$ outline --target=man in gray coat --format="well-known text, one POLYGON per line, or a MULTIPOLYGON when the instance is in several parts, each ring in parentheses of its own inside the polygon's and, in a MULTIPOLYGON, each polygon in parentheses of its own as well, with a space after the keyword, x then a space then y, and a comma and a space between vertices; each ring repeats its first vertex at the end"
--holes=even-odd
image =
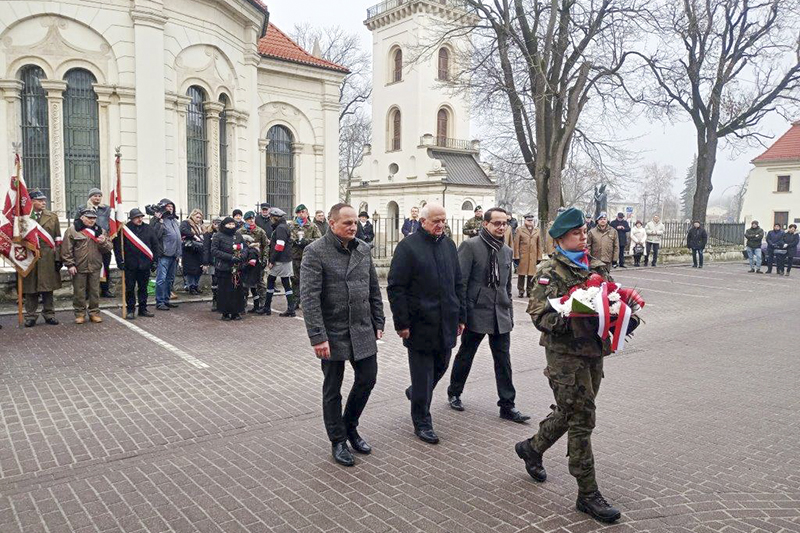
POLYGON ((495 207, 485 211, 478 235, 463 242, 457 250, 467 305, 467 322, 453 366, 448 394, 450 408, 459 411, 465 410, 460 399, 476 352, 484 337, 488 334, 490 347, 493 358, 501 418, 521 423, 531 418, 522 414, 515 406, 515 389, 513 385, 510 355, 510 333, 513 328, 513 309, 511 284, 513 251, 503 243, 509 214, 502 208, 495 207))
POLYGON ((364 454, 371 453, 371 447, 357 432, 358 423, 376 381, 377 373, 377 342, 383 335, 385 320, 378 278, 368 244, 355 238, 358 220, 355 209, 349 205, 341 203, 334 205, 329 214, 329 230, 323 237, 308 245, 305 249, 300 271, 301 300, 307 332, 316 355, 321 361, 323 376, 323 417, 335 461, 344 466, 354 466, 354 459, 347 444, 348 440, 355 451, 364 454), (355 372, 353 384, 343 414, 341 389, 346 361, 349 361, 355 372))

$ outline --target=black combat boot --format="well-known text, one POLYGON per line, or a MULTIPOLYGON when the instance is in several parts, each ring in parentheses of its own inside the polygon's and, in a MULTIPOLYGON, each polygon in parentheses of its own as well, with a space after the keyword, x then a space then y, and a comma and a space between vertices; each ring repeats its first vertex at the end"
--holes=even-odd
POLYGON ((253 301, 253 307, 247 312, 250 313, 258 313, 260 309, 260 300, 257 296, 253 301))
POLYGON ((272 315, 271 309, 271 305, 273 293, 267 292, 264 303, 258 311, 257 314, 262 315, 272 315))
POLYGON ((533 449, 528 439, 515 444, 515 450, 518 456, 524 460, 526 470, 533 479, 538 482, 545 482, 547 477, 545 468, 543 466, 542 459, 542 455, 533 449))
POLYGON ((287 302, 287 310, 284 312, 279 314, 279 316, 284 317, 296 317, 295 308, 296 310, 295 303, 295 298, 294 294, 286 294, 287 302))
POLYGON ((599 521, 607 523, 612 523, 618 520, 621 515, 620 511, 615 508, 605 500, 599 491, 586 495, 579 495, 576 502, 576 506, 577 510, 588 514, 599 521))

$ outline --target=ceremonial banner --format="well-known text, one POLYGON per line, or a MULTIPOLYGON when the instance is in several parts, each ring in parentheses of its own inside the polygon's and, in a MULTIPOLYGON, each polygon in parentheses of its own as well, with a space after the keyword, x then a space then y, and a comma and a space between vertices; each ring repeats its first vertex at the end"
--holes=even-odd
POLYGON ((20 159, 18 154, 15 159, 17 170, 17 176, 12 176, 0 218, 0 252, 15 268, 22 277, 26 276, 32 269, 39 256, 39 225, 29 217, 32 211, 32 202, 20 171, 20 159))

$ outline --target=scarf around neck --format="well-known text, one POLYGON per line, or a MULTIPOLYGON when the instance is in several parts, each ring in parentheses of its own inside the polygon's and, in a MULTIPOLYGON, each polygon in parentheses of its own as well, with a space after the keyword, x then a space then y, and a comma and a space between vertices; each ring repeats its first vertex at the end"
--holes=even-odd
POLYGON ((504 241, 493 236, 486 228, 482 227, 479 232, 479 238, 485 243, 489 250, 489 262, 487 270, 487 285, 491 288, 497 288, 500 282, 499 277, 499 263, 497 255, 504 245, 504 241))
POLYGON ((587 252, 586 250, 580 251, 567 251, 558 246, 555 248, 562 254, 569 259, 572 263, 585 270, 589 270, 589 262, 587 252))

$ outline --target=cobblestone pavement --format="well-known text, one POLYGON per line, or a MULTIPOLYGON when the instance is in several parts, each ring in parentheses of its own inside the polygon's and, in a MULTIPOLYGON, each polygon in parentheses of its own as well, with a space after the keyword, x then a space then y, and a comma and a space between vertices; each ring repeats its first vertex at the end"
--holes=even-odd
MULTIPOLYGON (((567 469, 565 438, 545 456, 549 481, 540 485, 531 481, 513 450, 514 443, 533 434, 536 425, 518 425, 499 419, 489 348, 482 346, 463 396, 467 412, 457 413, 446 406, 445 382, 437 389, 431 414, 442 444, 430 447, 414 437, 403 389, 409 382, 405 350, 391 328, 380 348, 378 382, 359 429, 375 450, 349 470, 333 464, 321 417, 321 371, 309 345, 302 320, 277 317, 249 317, 241 323, 223 323, 202 304, 185 304, 178 310, 133 322, 135 330, 106 314, 104 324, 76 326, 61 312, 62 326, 17 330, 14 317, 0 317, 0 529, 1 533, 126 531, 475 532, 695 531, 800 531, 800 364, 797 329, 800 312, 799 278, 748 274, 743 264, 710 264, 703 270, 675 266, 614 272, 621 283, 639 288, 649 304, 642 314, 646 322, 623 353, 607 358, 594 441, 601 491, 624 512, 619 524, 604 527, 573 510, 576 486, 567 469), (10 349, 11 343, 25 343, 25 352, 10 349)), ((544 416, 553 400, 543 374, 544 352, 519 299, 512 348, 518 407, 536 420, 544 416)))

